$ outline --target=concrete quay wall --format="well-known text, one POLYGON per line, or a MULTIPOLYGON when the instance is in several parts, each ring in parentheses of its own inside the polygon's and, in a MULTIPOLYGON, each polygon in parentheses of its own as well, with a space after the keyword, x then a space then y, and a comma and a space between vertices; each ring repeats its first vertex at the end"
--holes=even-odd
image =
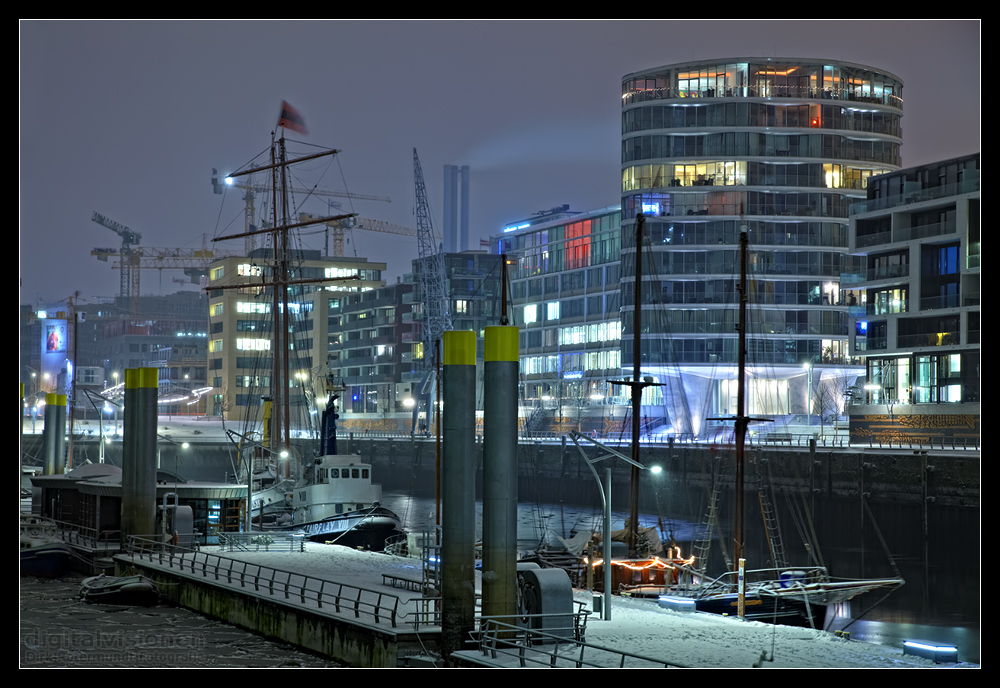
POLYGON ((251 592, 216 584, 209 580, 184 575, 126 557, 116 557, 117 575, 124 575, 127 568, 147 577, 156 583, 165 602, 192 610, 201 614, 273 639, 283 641, 342 663, 346 666, 364 668, 392 668, 401 666, 407 656, 421 650, 420 639, 426 646, 433 635, 425 633, 418 639, 416 634, 378 627, 330 615, 251 592))

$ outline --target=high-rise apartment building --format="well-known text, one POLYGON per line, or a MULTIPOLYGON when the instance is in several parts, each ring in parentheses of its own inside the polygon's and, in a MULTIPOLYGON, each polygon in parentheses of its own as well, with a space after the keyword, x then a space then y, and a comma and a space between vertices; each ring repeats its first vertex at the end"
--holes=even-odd
MULTIPOLYGON (((267 285, 271 278, 271 249, 259 249, 246 258, 230 257, 211 264, 209 275, 208 384, 213 387, 210 413, 236 421, 261 421, 261 396, 272 394, 274 355, 273 351, 275 322, 281 323, 284 319, 273 313, 273 288, 267 285)), ((293 429, 309 427, 313 411, 325 390, 328 352, 339 333, 339 315, 340 299, 352 292, 362 292, 385 286, 381 275, 387 266, 361 258, 320 256, 320 251, 298 251, 291 269, 288 292, 289 330, 289 401, 293 429), (324 283, 324 278, 340 281, 324 283)))
POLYGON ((748 332, 749 414, 821 413, 813 396, 825 382, 854 379, 860 372, 848 351, 848 307, 839 281, 854 260, 848 255, 848 207, 863 198, 869 178, 900 168, 902 81, 890 73, 863 65, 827 60, 772 58, 739 58, 697 61, 654 68, 624 76, 622 92, 622 367, 632 368, 636 217, 643 212, 649 251, 643 266, 641 372, 665 384, 663 414, 676 433, 706 434, 708 418, 736 414, 738 238, 744 226, 750 239, 750 328, 748 332))
POLYGON ((327 365, 337 385, 343 385, 345 391, 340 407, 343 415, 354 413, 387 414, 403 410, 403 396, 400 392, 404 372, 409 373, 412 367, 414 347, 420 346, 412 316, 413 305, 411 297, 414 284, 401 282, 369 291, 348 293, 330 303, 330 346, 327 365))
POLYGON ((869 181, 867 201, 851 206, 850 249, 863 260, 852 288, 851 337, 855 353, 865 357, 866 381, 863 398, 851 408, 851 434, 854 441, 972 441, 979 436, 980 400, 980 154, 976 154, 889 173, 869 181))
POLYGON ((536 410, 528 418, 529 429, 607 431, 615 419, 608 406, 617 402, 622 410, 627 402, 620 388, 609 384, 608 380, 621 378, 620 259, 620 209, 615 206, 579 213, 562 206, 521 221, 509 223, 501 234, 491 237, 491 250, 507 254, 514 263, 509 272, 514 306, 512 323, 520 328, 520 363, 522 402, 536 410))

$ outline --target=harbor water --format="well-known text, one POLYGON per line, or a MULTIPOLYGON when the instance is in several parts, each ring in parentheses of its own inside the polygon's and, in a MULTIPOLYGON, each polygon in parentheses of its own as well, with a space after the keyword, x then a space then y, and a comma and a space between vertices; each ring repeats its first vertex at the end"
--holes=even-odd
MULTIPOLYGON (((306 667, 335 667, 339 664, 286 644, 273 641, 183 609, 163 605, 150 608, 125 608, 86 604, 78 598, 81 574, 54 580, 23 578, 20 584, 20 662, 22 667, 213 667, 225 668, 306 667)), ((854 639, 899 646, 905 638, 956 644, 963 661, 979 663, 979 627, 915 624, 859 620, 847 627, 854 639)), ((543 541, 556 542, 557 536, 570 537, 574 530, 599 529, 601 514, 581 507, 522 504, 518 508, 519 550, 530 551, 543 541)), ((435 508, 433 499, 386 493, 382 504, 396 512, 411 533, 433 530, 435 508)), ((699 525, 673 521, 664 525, 680 543, 694 539, 699 525)), ((627 514, 622 510, 613 510, 613 529, 623 527, 627 514)), ((850 623, 850 619, 836 619, 829 630, 838 630, 850 623)), ((477 504, 477 534, 481 532, 482 504, 477 504)), ((655 516, 643 515, 640 521, 655 524, 655 516)))

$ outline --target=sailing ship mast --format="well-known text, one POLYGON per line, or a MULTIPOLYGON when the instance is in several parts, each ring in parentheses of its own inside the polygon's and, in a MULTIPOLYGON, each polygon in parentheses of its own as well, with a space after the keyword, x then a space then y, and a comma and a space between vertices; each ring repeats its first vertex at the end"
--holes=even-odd
POLYGON ((741 221, 740 234, 740 281, 737 287, 739 298, 738 353, 737 412, 735 420, 736 472, 734 545, 734 560, 738 564, 743 559, 744 529, 743 515, 744 507, 745 440, 749 419, 745 414, 745 376, 746 354, 746 309, 748 297, 747 290, 747 275, 746 264, 747 260, 748 236, 745 225, 741 221))
POLYGON ((609 384, 629 386, 631 393, 632 431, 631 436, 630 514, 626 529, 628 536, 628 557, 634 559, 638 557, 638 511, 640 470, 642 465, 639 461, 639 447, 642 391, 647 387, 663 385, 655 382, 651 378, 641 378, 641 316, 642 304, 641 297, 643 229, 645 224, 645 215, 640 211, 636 217, 634 306, 633 315, 633 376, 623 381, 611 380, 609 384))
POLYGON ((301 162, 339 153, 339 148, 287 160, 284 135, 276 140, 272 132, 270 165, 255 167, 228 175, 232 178, 268 170, 272 171, 272 228, 219 237, 212 241, 219 241, 266 233, 272 234, 274 248, 272 277, 270 281, 229 285, 225 287, 213 286, 213 290, 267 286, 272 286, 272 316, 274 320, 271 394, 273 399, 272 412, 271 451, 277 453, 290 451, 290 409, 287 382, 289 378, 289 324, 288 289, 290 285, 356 280, 359 276, 290 281, 289 274, 288 230, 355 217, 356 213, 309 219, 301 222, 290 222, 287 194, 287 167, 301 162))
POLYGON ((751 421, 770 421, 765 418, 750 418, 746 413, 746 350, 748 289, 747 284, 748 232, 743 220, 743 213, 741 206, 740 220, 740 279, 736 287, 739 298, 739 320, 736 327, 738 335, 737 409, 735 417, 725 418, 710 418, 706 420, 732 420, 735 424, 734 428, 736 456, 736 475, 734 513, 734 553, 733 562, 738 568, 743 557, 745 535, 744 514, 745 450, 745 443, 748 426, 751 421))

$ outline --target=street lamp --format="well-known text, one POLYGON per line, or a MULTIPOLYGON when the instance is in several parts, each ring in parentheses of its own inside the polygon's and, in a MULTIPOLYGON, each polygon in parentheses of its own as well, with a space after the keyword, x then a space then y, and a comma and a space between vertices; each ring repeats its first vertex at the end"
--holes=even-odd
POLYGON ((646 469, 643 465, 620 453, 578 432, 570 432, 570 437, 580 452, 581 456, 593 475, 598 485, 603 507, 603 535, 602 539, 603 549, 604 586, 602 618, 606 620, 611 620, 611 595, 612 583, 611 568, 612 564, 611 541, 611 468, 606 469, 606 484, 602 484, 601 480, 594 466, 598 462, 608 458, 619 458, 640 469, 646 469), (590 459, 583 450, 579 443, 578 439, 584 439, 603 449, 609 453, 594 459, 590 459))
POLYGON ((806 372, 807 380, 807 401, 806 406, 807 419, 807 424, 811 429, 812 423, 811 417, 812 415, 812 381, 811 362, 806 362, 802 365, 806 372))

